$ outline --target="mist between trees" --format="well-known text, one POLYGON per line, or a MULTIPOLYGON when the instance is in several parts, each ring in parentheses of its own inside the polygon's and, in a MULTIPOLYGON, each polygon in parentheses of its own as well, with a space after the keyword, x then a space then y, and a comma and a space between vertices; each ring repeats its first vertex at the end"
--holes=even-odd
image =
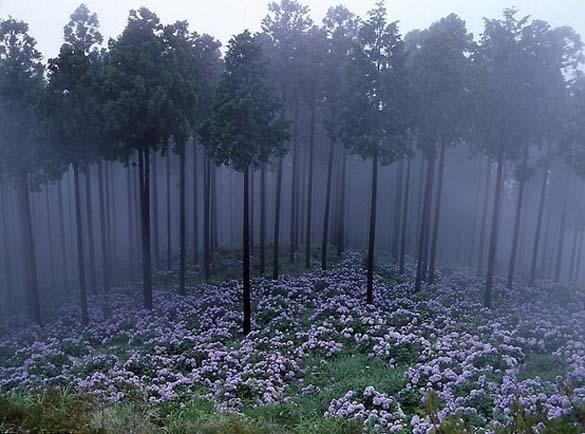
POLYGON ((243 250, 244 333, 250 332, 250 275, 257 272, 277 280, 285 263, 300 262, 309 267, 327 267, 328 252, 341 256, 347 249, 363 251, 368 281, 363 296, 374 303, 373 275, 377 256, 396 262, 402 272, 406 263, 416 263, 416 292, 436 279, 436 270, 470 266, 486 279, 484 304, 491 307, 494 274, 508 275, 508 286, 519 290, 543 278, 581 287, 585 217, 583 201, 585 166, 585 83, 581 37, 568 27, 558 28, 509 8, 499 17, 486 19, 483 33, 474 37, 455 14, 440 18, 428 28, 403 35, 381 1, 365 17, 358 17, 342 6, 331 8, 322 23, 313 23, 308 9, 294 0, 271 3, 260 33, 243 32, 233 37, 223 51, 213 36, 197 34, 184 22, 164 24, 147 8, 131 11, 125 31, 104 44, 97 17, 84 4, 75 10, 64 30, 64 41, 59 56, 44 63, 26 24, 13 17, 0 20, 0 200, 1 248, 0 313, 26 313, 41 324, 45 311, 70 298, 79 297, 83 322, 88 323, 87 294, 108 292, 112 285, 131 279, 143 280, 143 294, 136 294, 136 303, 152 309, 153 271, 178 271, 177 291, 185 293, 188 271, 205 280, 213 277, 213 261, 224 250, 243 250))

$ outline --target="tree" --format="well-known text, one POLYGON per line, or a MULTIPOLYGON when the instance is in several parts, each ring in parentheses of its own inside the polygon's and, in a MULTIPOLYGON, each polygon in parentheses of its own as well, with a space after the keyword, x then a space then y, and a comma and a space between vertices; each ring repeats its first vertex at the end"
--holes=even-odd
POLYGON ((0 165, 7 176, 13 179, 16 184, 21 223, 22 260, 26 267, 25 283, 29 313, 37 324, 42 325, 37 270, 29 193, 30 185, 37 186, 53 168, 45 142, 39 139, 42 123, 40 104, 44 85, 43 78, 44 69, 41 60, 41 55, 36 48, 36 41, 28 33, 28 24, 11 18, 0 20, 0 165))
POLYGON ((404 142, 400 139, 403 132, 402 116, 400 112, 401 102, 401 91, 403 87, 403 45, 396 22, 388 23, 383 2, 379 1, 359 29, 358 40, 352 51, 352 60, 348 66, 347 93, 341 125, 341 139, 350 152, 372 160, 372 173, 369 239, 367 262, 367 304, 373 303, 373 277, 377 203, 378 169, 378 161, 387 164, 399 160, 404 155, 404 142))
POLYGON ((97 131, 101 126, 98 114, 99 106, 94 94, 91 78, 93 72, 92 65, 96 60, 98 55, 97 47, 102 41, 96 14, 92 14, 86 6, 82 4, 72 14, 69 22, 64 29, 64 41, 58 57, 49 61, 49 82, 47 88, 47 105, 46 110, 51 141, 56 154, 67 165, 72 164, 74 177, 79 276, 82 322, 88 324, 88 316, 85 273, 83 233, 81 214, 79 171, 80 167, 85 169, 90 260, 90 283, 95 290, 95 261, 93 241, 92 215, 90 191, 89 166, 97 157, 96 138, 101 134, 97 131))
POLYGON ((106 110, 108 114, 107 123, 113 142, 120 144, 119 158, 127 162, 133 153, 137 151, 139 179, 140 221, 142 240, 142 263, 144 308, 152 309, 152 273, 150 235, 150 150, 166 143, 165 139, 169 136, 166 112, 168 108, 168 91, 172 78, 172 71, 167 70, 167 65, 164 54, 165 46, 163 35, 163 28, 157 16, 145 7, 138 10, 131 10, 126 27, 121 35, 115 40, 110 41, 110 59, 108 71, 108 99, 106 110))
POLYGON ((243 332, 246 336, 251 331, 250 262, 249 219, 249 171, 282 149, 283 143, 287 138, 286 126, 281 117, 282 103, 276 96, 270 80, 267 60, 258 42, 247 30, 230 40, 225 60, 225 71, 218 85, 216 99, 210 117, 201 129, 202 140, 210 158, 218 164, 225 164, 244 174, 243 191, 244 196, 243 217, 243 332))

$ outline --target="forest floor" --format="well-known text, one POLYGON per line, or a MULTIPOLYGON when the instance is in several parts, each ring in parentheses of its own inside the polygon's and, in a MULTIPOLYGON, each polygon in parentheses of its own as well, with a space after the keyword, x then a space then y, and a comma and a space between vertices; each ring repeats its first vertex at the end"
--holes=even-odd
POLYGON ((126 433, 283 434, 287 433, 336 434, 368 432, 435 433, 495 432, 510 433, 585 433, 585 293, 542 281, 536 289, 507 291, 503 281, 496 279, 494 309, 481 307, 482 281, 469 269, 440 274, 437 283, 414 295, 411 267, 401 276, 394 266, 379 264, 375 280, 375 304, 365 304, 365 275, 359 254, 349 254, 329 271, 301 272, 302 267, 286 270, 290 275, 275 282, 258 278, 253 281, 253 333, 241 338, 241 283, 236 280, 239 259, 223 262, 224 271, 210 284, 199 283, 194 269, 187 297, 177 295, 172 273, 158 273, 153 311, 142 311, 140 283, 126 283, 114 289, 106 300, 102 295, 91 297, 90 327, 81 327, 77 305, 69 304, 55 311, 43 330, 18 318, 0 324, 0 433, 126 433))

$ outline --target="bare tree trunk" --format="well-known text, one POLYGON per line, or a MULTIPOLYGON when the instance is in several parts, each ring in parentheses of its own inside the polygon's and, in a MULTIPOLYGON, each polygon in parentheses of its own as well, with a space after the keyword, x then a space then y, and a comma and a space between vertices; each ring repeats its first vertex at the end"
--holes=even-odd
POLYGON ((186 269, 186 173, 186 165, 185 144, 181 143, 177 145, 179 153, 179 192, 180 234, 179 238, 180 254, 179 281, 179 295, 185 295, 186 293, 185 287, 186 269))
POLYGON ((580 231, 579 229, 579 237, 578 248, 577 253, 576 264, 572 278, 572 280, 576 286, 579 284, 579 277, 581 268, 580 267, 582 256, 582 251, 583 241, 585 237, 583 228, 582 227, 580 231))
POLYGON ((211 168, 211 178, 210 182, 211 188, 210 204, 211 210, 211 252, 212 258, 217 251, 219 246, 218 239, 218 219, 217 196, 217 168, 214 163, 211 168))
POLYGON ((488 157, 487 166, 487 171, 486 182, 484 190, 484 199, 481 217, 480 230, 479 246, 478 265, 477 273, 480 277, 483 273, 484 258, 485 248, 485 242, 487 219, 489 198, 490 190, 491 174, 492 170, 491 167, 491 163, 488 157))
POLYGON ((249 227, 250 249, 250 254, 254 256, 254 247, 255 239, 254 235, 255 217, 255 172, 253 168, 252 169, 248 169, 249 173, 250 189, 249 193, 250 197, 249 212, 249 227))
POLYGON ((0 213, 2 232, 2 236, 4 255, 5 276, 7 292, 6 297, 7 302, 6 306, 9 312, 12 305, 14 294, 13 288, 12 265, 11 258, 12 260, 8 238, 9 229, 8 226, 8 220, 6 212, 6 198, 4 190, 4 184, 0 184, 0 213))
POLYGON ((166 208, 167 230, 167 270, 171 272, 172 266, 172 245, 171 222, 171 199, 170 176, 170 164, 171 152, 169 149, 167 152, 166 165, 166 208))
POLYGON ((321 268, 326 271, 327 268, 327 250, 329 230, 329 219, 331 200, 332 175, 335 144, 335 140, 330 140, 330 146, 328 162, 326 193, 326 198, 324 214, 322 239, 321 250, 321 268))
POLYGON ((393 204, 394 210, 392 232, 391 249, 392 261, 399 261, 400 251, 400 225, 402 198, 404 167, 404 161, 402 158, 397 164, 398 166, 396 171, 394 199, 393 204))
MULTIPOLYGON (((520 180, 518 194, 516 211, 512 244, 512 248, 510 258, 507 282, 507 286, 510 291, 513 287, 513 282, 515 270, 516 257, 517 255, 520 226, 525 186, 525 180, 523 176, 520 180)), ((526 163, 526 155, 523 162, 526 163)))
POLYGON ((98 174, 99 192, 101 239, 101 244, 103 268, 103 275, 104 289, 105 293, 108 293, 110 289, 110 277, 109 254, 107 239, 107 234, 106 211, 104 190, 103 167, 101 159, 98 163, 98 174))
POLYGON ((540 239, 541 235, 541 230, 544 211, 544 207, 546 195, 546 190, 548 182, 549 173, 548 166, 544 168, 543 179, 540 195, 538 212, 537 219, 536 230, 534 240, 534 244, 531 263, 530 279, 529 282, 530 286, 533 286, 535 282, 537 261, 538 256, 540 239))
POLYGON ((156 152, 153 152, 152 159, 152 197, 153 205, 152 209, 153 221, 153 226, 152 230, 153 242, 154 260, 155 268, 160 268, 160 250, 159 239, 158 200, 158 181, 157 158, 156 152))
POLYGON ((84 171, 85 177, 86 206, 87 222, 89 265, 89 277, 90 289, 93 294, 97 294, 97 279, 95 255, 95 247, 93 227, 92 197, 91 190, 90 167, 86 166, 84 171))
POLYGON ((428 271, 428 279, 431 284, 434 282, 435 272, 436 254, 439 232, 439 225, 442 196, 442 189, 444 173, 445 144, 442 140, 440 146, 439 165, 436 196, 432 238, 430 254, 430 259, 428 271))
POLYGON ((194 143, 193 150, 193 227, 194 259, 194 263, 197 264, 199 263, 199 230, 198 207, 198 191, 197 168, 197 143, 194 138, 193 145, 194 143))
POLYGON ((576 226, 575 227, 573 237, 573 241, 571 251, 571 256, 569 272, 569 281, 573 281, 573 276, 576 257, 577 248, 579 235, 576 226))
POLYGON ((568 192, 570 188, 568 171, 567 174, 567 180, 564 192, 563 209, 561 217, 561 221, 559 231, 559 235, 555 267, 554 278, 554 282, 559 282, 561 273, 563 255, 566 224, 567 212, 568 192))
POLYGON ((309 158, 309 174, 308 179, 307 202, 306 228, 305 233, 305 268, 309 269, 311 265, 311 249, 312 201, 313 179, 314 151, 315 121, 315 103, 311 103, 310 137, 309 158))
POLYGON ((128 235, 129 239, 128 243, 128 255, 129 267, 131 271, 133 269, 134 257, 133 246, 134 248, 134 239, 133 235, 135 229, 133 225, 134 223, 133 208, 133 179, 132 172, 130 164, 127 169, 128 196, 128 235))
POLYGON ((63 179, 58 182, 58 190, 57 188, 58 195, 59 217, 60 243, 62 259, 62 263, 63 283, 64 287, 67 287, 69 282, 68 275, 68 271, 67 252, 65 236, 65 219, 63 199, 62 188, 63 179))
POLYGON ((275 207, 274 239, 273 248, 273 280, 277 280, 279 277, 279 258, 280 222, 281 203, 282 187, 282 182, 283 160, 281 156, 278 162, 275 207))
POLYGON ((49 189, 49 184, 47 183, 45 190, 46 205, 47 225, 48 244, 49 250, 50 275, 52 288, 56 287, 56 281, 55 274, 56 273, 55 266, 54 248, 53 239, 53 232, 51 211, 49 189))
POLYGON ((204 190, 205 188, 204 203, 204 262, 205 280, 209 281, 211 275, 210 268, 211 259, 210 232, 210 209, 211 177, 211 163, 209 158, 207 157, 205 161, 205 183, 204 190))
POLYGON ((377 203, 378 166, 378 157, 377 152, 373 155, 372 164, 372 173, 371 196, 370 221, 369 232, 368 258, 367 259, 367 304, 373 304, 373 279, 374 259, 375 245, 376 225, 377 203))
POLYGON ((251 306, 250 273, 250 242, 249 199, 249 189, 250 185, 249 174, 249 168, 247 167, 244 172, 244 187, 243 222, 243 308, 244 312, 243 325, 243 332, 244 336, 248 335, 251 330, 251 306))
POLYGON ((114 190, 114 184, 113 163, 106 163, 105 167, 106 177, 106 186, 107 190, 106 197, 106 209, 107 215, 106 222, 108 230, 108 247, 110 254, 108 262, 109 262, 109 270, 110 276, 115 275, 115 264, 117 263, 116 256, 117 249, 116 249, 118 237, 116 233, 117 226, 116 217, 116 196, 114 190))
POLYGON ((80 292, 81 312, 82 324, 86 326, 89 322, 85 276, 84 247, 83 246, 83 234, 81 210, 79 172, 79 168, 77 164, 73 164, 75 201, 77 236, 78 256, 79 278, 80 292))
POLYGON ((425 268, 427 249, 428 228, 430 221, 430 212, 432 197, 432 190, 434 174, 434 162, 435 156, 428 157, 427 173, 424 191, 423 207, 420 224, 418 244, 418 257, 414 292, 420 291, 425 268))
POLYGON ((298 156, 299 152, 298 147, 298 101, 295 97, 294 116, 293 149, 292 164, 292 176, 291 209, 289 259, 292 264, 295 260, 295 252, 298 246, 298 234, 299 230, 298 223, 298 211, 299 205, 298 201, 299 197, 298 166, 298 156))
POLYGON ((488 259, 488 263, 486 285, 484 297, 484 306, 490 308, 492 304, 492 296, 493 280, 494 276, 497 246, 499 228, 501 195, 502 188, 503 168, 504 164, 503 153, 501 150, 497 164, 497 170, 496 187, 493 210, 488 259))
POLYGON ((266 267, 265 250, 266 224, 266 184, 265 163, 262 163, 261 167, 260 192, 260 275, 264 276, 266 267))
POLYGON ((147 147, 143 150, 139 150, 139 179, 141 210, 142 244, 143 281, 144 299, 144 308, 150 310, 153 308, 152 291, 152 276, 151 257, 150 234, 150 180, 149 148, 147 147))
POLYGON ((345 249, 345 216, 346 208, 345 203, 346 199, 347 165, 347 157, 346 152, 344 147, 342 155, 341 183, 340 190, 340 198, 338 210, 338 224, 337 247, 337 256, 341 257, 345 249))
POLYGON ((399 269, 401 274, 404 273, 405 264, 406 244, 407 237, 408 215, 409 200, 410 180, 410 176, 412 159, 409 157, 407 161, 405 187, 404 198, 402 221, 400 250, 399 269))

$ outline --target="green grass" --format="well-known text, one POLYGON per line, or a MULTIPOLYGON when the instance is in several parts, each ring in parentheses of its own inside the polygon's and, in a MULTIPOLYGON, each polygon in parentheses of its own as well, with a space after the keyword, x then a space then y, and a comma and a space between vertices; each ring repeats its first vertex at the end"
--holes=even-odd
POLYGON ((566 373, 566 365, 564 361, 551 354, 530 353, 520 368, 518 376, 521 379, 525 379, 538 377, 551 382, 555 382, 557 376, 564 376, 566 373))

